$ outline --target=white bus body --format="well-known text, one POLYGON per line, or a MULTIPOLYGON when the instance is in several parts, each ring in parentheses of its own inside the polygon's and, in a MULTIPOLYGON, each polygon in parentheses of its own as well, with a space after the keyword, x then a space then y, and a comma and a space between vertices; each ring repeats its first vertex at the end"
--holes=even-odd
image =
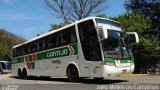
MULTIPOLYGON (((22 77, 31 76, 38 76, 61 77, 68 77, 72 81, 78 81, 80 77, 83 78, 104 78, 111 75, 119 75, 123 73, 132 73, 134 69, 134 61, 128 42, 124 39, 127 34, 123 29, 120 23, 107 19, 95 17, 90 17, 85 19, 84 19, 56 30, 54 30, 38 37, 34 38, 31 40, 15 46, 13 47, 12 58, 12 71, 13 75, 22 77)), ((137 43, 138 41, 138 37, 136 37, 137 43)), ((135 36, 138 34, 134 32, 135 36)))
POLYGON ((2 73, 10 73, 11 71, 11 63, 8 61, 0 61, 0 70, 1 68, 0 73, 4 74, 2 73))

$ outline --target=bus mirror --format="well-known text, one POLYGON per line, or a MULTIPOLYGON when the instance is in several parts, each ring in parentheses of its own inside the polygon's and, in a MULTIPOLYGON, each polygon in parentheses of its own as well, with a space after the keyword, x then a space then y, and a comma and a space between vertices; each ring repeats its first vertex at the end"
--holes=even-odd
POLYGON ((104 39, 108 38, 107 34, 107 30, 105 30, 101 27, 98 27, 98 32, 100 39, 104 39))
POLYGON ((126 38, 131 46, 132 45, 139 43, 137 42, 139 42, 139 38, 137 33, 135 32, 127 32, 126 38))

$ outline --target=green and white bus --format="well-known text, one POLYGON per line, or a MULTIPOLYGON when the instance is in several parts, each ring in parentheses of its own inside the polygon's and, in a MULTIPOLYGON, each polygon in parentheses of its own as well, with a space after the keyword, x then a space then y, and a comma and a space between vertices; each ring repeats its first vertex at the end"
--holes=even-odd
POLYGON ((118 22, 112 20, 96 17, 88 17, 56 30, 51 31, 21 44, 14 46, 12 52, 12 71, 13 75, 25 78, 28 76, 36 76, 59 77, 68 77, 70 81, 77 81, 81 78, 89 78, 102 79, 109 76, 119 75, 123 73, 132 73, 134 70, 134 59, 131 50, 131 45, 139 42, 138 34, 135 32, 125 32, 121 24, 118 22), (133 38, 128 38, 131 36, 133 38))

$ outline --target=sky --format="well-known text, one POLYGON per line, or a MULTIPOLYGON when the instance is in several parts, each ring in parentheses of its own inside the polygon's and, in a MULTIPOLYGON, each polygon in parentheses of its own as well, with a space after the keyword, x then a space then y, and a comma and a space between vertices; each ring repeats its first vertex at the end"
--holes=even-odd
MULTIPOLYGON (((51 24, 58 24, 62 21, 54 16, 53 17, 53 12, 47 8, 43 2, 43 0, 0 0, 0 28, 2 28, 8 31, 28 40, 33 38, 36 37, 37 34, 42 34, 47 33, 50 28, 51 28, 51 24)), ((107 5, 107 9, 100 13, 97 14, 105 14, 108 16, 114 17, 122 14, 126 12, 126 11, 123 5, 125 1, 126 0, 107 0, 106 5, 107 5)))

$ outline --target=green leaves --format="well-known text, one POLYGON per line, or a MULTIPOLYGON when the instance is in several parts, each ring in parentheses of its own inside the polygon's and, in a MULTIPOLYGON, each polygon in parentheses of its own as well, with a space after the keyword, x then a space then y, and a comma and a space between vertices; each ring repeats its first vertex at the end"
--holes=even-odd
POLYGON ((160 40, 160 1, 158 0, 126 0, 125 4, 124 4, 126 9, 127 9, 128 12, 137 13, 139 13, 144 14, 146 19, 149 19, 152 23, 152 27, 147 31, 145 32, 147 33, 151 36, 157 38, 159 38, 160 40))
POLYGON ((25 41, 24 39, 13 34, 8 32, 3 29, 0 29, 0 60, 10 60, 11 56, 12 47, 17 44, 21 43, 25 41))
POLYGON ((129 13, 125 13, 127 14, 120 15, 117 17, 111 18, 113 19, 121 23, 122 23, 122 24, 124 27, 126 31, 131 32, 137 32, 138 34, 142 34, 143 32, 151 27, 151 21, 146 19, 145 18, 143 14, 137 14, 129 13))
POLYGON ((137 53, 138 55, 138 53, 142 53, 142 54, 147 56, 148 54, 148 56, 151 55, 156 55, 160 54, 160 48, 159 43, 156 43, 158 42, 154 39, 149 37, 141 37, 140 40, 140 42, 137 46, 135 50, 137 53))

